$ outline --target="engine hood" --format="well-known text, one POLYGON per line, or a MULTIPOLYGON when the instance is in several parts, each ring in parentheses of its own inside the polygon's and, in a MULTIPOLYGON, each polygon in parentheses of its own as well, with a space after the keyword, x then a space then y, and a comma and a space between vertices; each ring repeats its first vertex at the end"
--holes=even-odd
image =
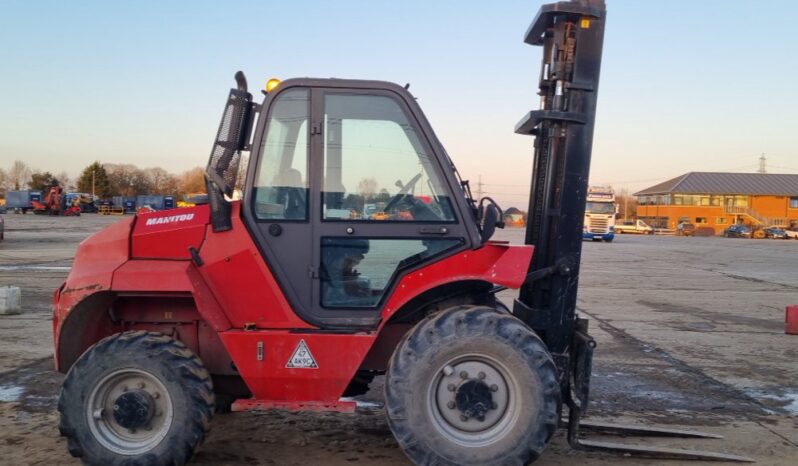
POLYGON ((209 205, 201 205, 193 207, 138 214, 133 229, 131 240, 131 258, 138 259, 190 259, 189 246, 199 249, 204 239, 206 230, 210 217, 209 205))

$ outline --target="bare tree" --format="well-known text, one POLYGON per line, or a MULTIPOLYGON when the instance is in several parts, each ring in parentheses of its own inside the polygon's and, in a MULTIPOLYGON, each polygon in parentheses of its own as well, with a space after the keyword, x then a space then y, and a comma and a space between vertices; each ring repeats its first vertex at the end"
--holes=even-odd
POLYGON ((378 183, 374 177, 369 177, 361 180, 358 184, 357 189, 365 201, 370 201, 375 195, 377 191, 378 183))
POLYGON ((628 220, 636 219, 637 215, 637 202, 628 189, 624 188, 619 191, 616 196, 616 202, 618 206, 618 212, 621 218, 628 220))
POLYGON ((151 190, 150 182, 144 171, 131 164, 104 164, 103 166, 108 174, 108 179, 110 187, 110 192, 115 195, 119 195, 127 197, 132 197, 141 194, 149 194, 151 190))
POLYGON ((0 168, 0 191, 1 191, 5 192, 8 188, 8 183, 9 179, 8 174, 4 169, 0 168))
POLYGON ((15 160, 8 172, 8 181, 11 187, 15 190, 21 190, 26 184, 31 175, 30 167, 24 162, 19 160, 15 160))
POLYGON ((161 167, 155 167, 153 168, 148 168, 143 170, 149 182, 151 193, 161 195, 173 195, 177 193, 178 185, 178 179, 161 167))
POLYGON ((66 191, 74 191, 76 186, 72 185, 73 181, 66 171, 61 171, 54 177, 59 181, 62 188, 66 191))
POLYGON ((205 172, 203 168, 199 167, 195 167, 182 173, 179 178, 179 188, 178 190, 181 195, 188 195, 198 193, 206 193, 205 178, 205 172))

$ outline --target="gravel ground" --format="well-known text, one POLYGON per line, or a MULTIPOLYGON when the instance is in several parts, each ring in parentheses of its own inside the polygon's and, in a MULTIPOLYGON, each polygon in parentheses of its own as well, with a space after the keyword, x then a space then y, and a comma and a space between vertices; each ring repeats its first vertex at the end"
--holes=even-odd
MULTIPOLYGON (((798 336, 784 335, 784 306, 798 303, 798 241, 620 236, 612 243, 585 243, 578 305, 581 313, 591 319, 591 332, 599 343, 594 370, 591 417, 618 422, 680 426, 726 436, 720 440, 625 439, 630 442, 712 450, 747 456, 767 465, 798 465, 798 336)), ((66 276, 77 244, 88 235, 119 218, 87 215, 77 218, 56 218, 7 214, 5 242, 0 242, 0 284, 22 287, 24 314, 0 317, 0 464, 78 464, 67 453, 65 443, 58 435, 55 405, 62 376, 52 371, 51 293, 66 276)), ((328 413, 247 412, 215 417, 211 434, 192 464, 304 465, 308 464, 347 465, 354 464, 409 465, 393 438, 381 410, 348 415, 328 413)), ((654 465, 662 461, 571 451, 560 431, 538 464, 552 465, 589 464, 654 465)), ((523 237, 521 230, 500 231, 496 238, 519 242, 523 237)), ((377 379, 366 398, 380 401, 382 380, 377 379)), ((501 298, 510 303, 514 294, 504 291, 501 298)))

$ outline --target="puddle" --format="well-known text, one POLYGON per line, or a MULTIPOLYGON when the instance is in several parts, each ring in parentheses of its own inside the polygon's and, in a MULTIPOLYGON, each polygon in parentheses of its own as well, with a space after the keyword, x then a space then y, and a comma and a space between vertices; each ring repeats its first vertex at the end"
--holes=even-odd
POLYGON ((18 401, 22 394, 24 390, 22 387, 11 385, 0 386, 0 402, 13 402, 18 401))
POLYGON ((793 415, 798 415, 798 391, 794 390, 786 390, 774 389, 770 390, 756 389, 748 389, 744 391, 751 396, 769 401, 767 404, 778 404, 780 408, 793 415))

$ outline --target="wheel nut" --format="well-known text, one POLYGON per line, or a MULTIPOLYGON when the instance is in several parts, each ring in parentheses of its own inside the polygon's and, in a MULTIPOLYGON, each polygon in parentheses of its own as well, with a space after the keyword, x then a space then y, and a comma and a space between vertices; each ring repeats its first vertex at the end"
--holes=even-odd
POLYGON ((464 422, 468 421, 468 419, 469 419, 467 415, 463 414, 460 416, 460 420, 464 422))
POLYGON ((155 416, 161 416, 162 414, 162 412, 161 411, 157 411, 155 414, 155 416))
POLYGON ((468 379, 469 375, 466 371, 461 371, 460 374, 459 374, 462 379, 468 379))
POLYGON ((141 389, 145 388, 145 384, 143 382, 139 382, 137 385, 138 388, 141 389))
POLYGON ((498 409, 498 404, 496 402, 492 402, 491 409, 498 409))
POLYGON ((158 399, 160 396, 161 395, 157 392, 154 392, 152 395, 152 396, 154 399, 158 399))
POLYGON ((477 421, 482 422, 484 422, 485 418, 484 415, 481 415, 477 417, 477 421))
POLYGON ((478 374, 478 378, 480 379, 484 379, 486 378, 486 374, 485 373, 480 371, 478 374))
POLYGON ((118 404, 114 404, 113 409, 115 410, 113 411, 118 411, 120 409, 118 404))
POLYGON ((100 408, 93 411, 93 418, 96 419, 100 419, 103 417, 104 413, 104 409, 100 408))
POLYGON ((454 401, 450 401, 447 403, 447 407, 450 409, 454 409, 456 406, 455 402, 454 401))
POLYGON ((490 387, 490 389, 493 393, 494 392, 498 391, 498 386, 496 384, 492 384, 490 387))
POLYGON ((133 434, 137 431, 133 428, 130 428, 129 430, 128 428, 128 432, 132 434, 133 434))
POLYGON ((452 392, 454 392, 456 390, 456 386, 453 384, 448 384, 447 389, 452 392))
POLYGON ((123 392, 127 392, 128 391, 128 387, 125 385, 124 384, 121 388, 122 393, 123 392))
POLYGON ((450 376, 454 372, 454 368, 450 365, 448 365, 443 368, 443 372, 445 376, 450 376))

